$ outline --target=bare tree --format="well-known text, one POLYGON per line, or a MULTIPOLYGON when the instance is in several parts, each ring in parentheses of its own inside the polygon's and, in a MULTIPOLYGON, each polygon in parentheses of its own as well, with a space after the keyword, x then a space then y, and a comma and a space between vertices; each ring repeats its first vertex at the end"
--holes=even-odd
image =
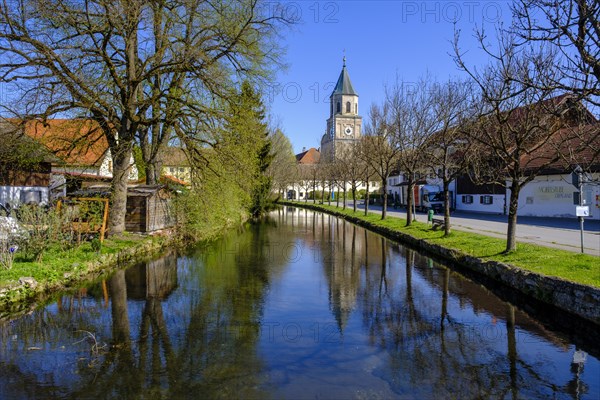
POLYGON ((387 102, 381 107, 372 103, 368 116, 369 119, 365 129, 366 135, 363 139, 363 160, 372 168, 382 185, 382 196, 383 198, 381 219, 385 219, 387 211, 387 181, 390 174, 397 165, 400 149, 397 144, 397 137, 390 128, 388 103, 387 102))
POLYGON ((297 182, 300 189, 304 191, 304 196, 305 202, 308 202, 309 194, 312 187, 313 189, 313 200, 314 198, 314 191, 313 174, 314 166, 310 165, 298 165, 298 175, 297 182))
POLYGON ((549 89, 558 88, 578 95, 591 101, 596 105, 600 105, 600 2, 593 0, 516 0, 512 6, 514 21, 511 31, 521 39, 523 45, 527 46, 532 42, 548 44, 560 55, 558 74, 552 74, 547 81, 537 83, 542 83, 549 89))
POLYGON ((346 207, 346 183, 350 184, 350 190, 352 194, 353 202, 353 211, 356 212, 357 202, 357 192, 358 188, 363 181, 365 174, 365 167, 366 165, 360 154, 361 149, 359 140, 351 145, 344 149, 340 158, 339 161, 341 163, 342 173, 344 177, 344 210, 346 207))
MULTIPOLYGON (((355 148, 356 154, 359 159, 358 161, 359 169, 359 176, 365 186, 364 215, 368 215, 370 196, 370 184, 375 180, 377 175, 369 161, 370 156, 369 151, 370 146, 369 139, 365 139, 367 136, 363 136, 360 141, 357 142, 355 148)), ((356 211, 356 201, 354 207, 354 211, 356 211)))
POLYGON ((463 127, 472 120, 474 107, 471 100, 473 87, 464 81, 448 81, 444 83, 433 85, 431 91, 433 112, 435 117, 435 133, 427 138, 425 145, 425 153, 424 162, 442 183, 444 202, 444 217, 445 237, 451 233, 450 219, 451 199, 449 187, 451 182, 468 173, 468 169, 475 154, 473 150, 472 141, 468 140, 463 133, 463 127))
POLYGON ((424 172, 426 163, 426 153, 425 149, 436 128, 436 118, 434 114, 433 99, 431 95, 432 88, 427 77, 414 84, 401 81, 397 79, 394 85, 386 88, 386 99, 390 112, 390 131, 394 138, 394 142, 399 154, 398 161, 396 165, 407 177, 407 226, 411 225, 413 218, 413 195, 417 174, 424 172))
POLYGON ((518 201, 521 189, 544 171, 563 158, 564 144, 575 143, 572 126, 578 126, 588 115, 570 95, 556 96, 554 91, 547 89, 547 81, 558 79, 558 72, 553 54, 531 47, 518 47, 514 35, 500 36, 496 54, 480 34, 482 48, 491 56, 492 62, 480 72, 466 65, 458 48, 458 40, 454 41, 457 65, 470 75, 481 93, 479 117, 466 132, 470 141, 474 141, 483 157, 473 172, 476 181, 500 184, 510 190, 506 252, 517 250, 516 237, 518 201))
POLYGON ((107 140, 113 160, 112 203, 109 219, 109 230, 116 235, 124 230, 127 180, 131 166, 131 154, 136 135, 163 121, 168 121, 164 111, 156 111, 172 97, 184 102, 187 97, 173 94, 189 87, 178 84, 183 77, 218 97, 227 97, 232 76, 237 72, 244 74, 250 71, 266 72, 267 60, 273 60, 277 53, 273 38, 282 19, 275 15, 264 15, 258 12, 260 3, 256 0, 218 1, 190 1, 160 2, 96 0, 81 2, 37 0, 4 1, 0 8, 0 79, 17 97, 14 102, 20 108, 11 110, 22 116, 46 118, 57 115, 88 117, 97 123, 107 140), (152 89, 159 79, 161 83, 159 91, 152 89))

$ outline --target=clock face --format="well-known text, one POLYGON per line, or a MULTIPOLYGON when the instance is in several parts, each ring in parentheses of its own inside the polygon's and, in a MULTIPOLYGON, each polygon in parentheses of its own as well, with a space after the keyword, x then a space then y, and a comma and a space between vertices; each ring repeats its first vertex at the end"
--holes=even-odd
POLYGON ((345 134, 348 135, 352 135, 353 131, 352 127, 348 126, 347 126, 344 131, 345 134))

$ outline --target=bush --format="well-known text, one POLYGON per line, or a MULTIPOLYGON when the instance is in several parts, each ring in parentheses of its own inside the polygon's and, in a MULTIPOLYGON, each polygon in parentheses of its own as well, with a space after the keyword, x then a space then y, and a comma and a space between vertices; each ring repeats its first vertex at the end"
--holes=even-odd
POLYGON ((63 248, 68 248, 72 243, 74 235, 70 221, 67 213, 61 214, 54 209, 46 209, 37 205, 22 205, 19 209, 18 215, 21 224, 29 233, 28 238, 21 240, 20 246, 23 250, 23 254, 25 258, 30 260, 41 261, 44 253, 53 245, 58 245, 63 248))

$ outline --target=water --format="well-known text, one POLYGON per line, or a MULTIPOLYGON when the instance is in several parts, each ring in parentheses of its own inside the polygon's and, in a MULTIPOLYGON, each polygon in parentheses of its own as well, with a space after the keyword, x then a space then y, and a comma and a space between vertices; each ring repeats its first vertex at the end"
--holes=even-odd
POLYGON ((195 248, 183 256, 170 255, 117 273, 104 281, 60 298, 56 302, 17 319, 0 323, 0 398, 144 398, 279 398, 400 399, 535 398, 599 399, 600 395, 600 368, 597 329, 573 332, 534 318, 520 310, 531 306, 527 300, 521 308, 499 299, 493 292, 420 254, 331 216, 290 208, 274 211, 269 220, 229 235, 208 248, 195 248))

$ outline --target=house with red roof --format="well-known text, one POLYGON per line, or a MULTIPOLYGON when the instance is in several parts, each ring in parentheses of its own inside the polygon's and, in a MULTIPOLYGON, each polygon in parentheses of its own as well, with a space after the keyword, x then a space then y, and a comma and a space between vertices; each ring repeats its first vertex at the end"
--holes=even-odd
MULTIPOLYGON (((26 135, 36 140, 42 144, 62 161, 53 165, 53 172, 60 173, 111 178, 113 173, 112 158, 107 140, 97 122, 89 119, 57 119, 39 120, 25 120, 23 128, 26 135)), ((130 180, 136 180, 138 176, 138 171, 132 155, 131 160, 130 180)))
MULTIPOLYGON (((581 196, 584 204, 589 208, 589 219, 600 220, 600 122, 582 105, 570 96, 562 95, 545 101, 554 103, 557 110, 563 110, 560 117, 562 128, 548 134, 533 138, 529 147, 531 151, 525 153, 520 159, 520 167, 525 175, 534 175, 534 179, 526 184, 520 191, 517 216, 555 217, 575 217, 580 189, 573 184, 573 172, 579 165, 585 173, 581 196), (556 160, 558 154, 564 155, 556 160)), ((484 184, 475 184, 466 173, 450 184, 452 203, 457 210, 497 214, 507 214, 510 197, 510 181, 484 184)), ((402 186, 403 180, 402 170, 388 179, 388 187, 402 186)), ((512 111, 511 117, 517 125, 526 111, 523 107, 512 111)), ((441 188, 441 182, 434 176, 424 176, 422 184, 435 185, 441 188)), ((491 153, 488 158, 493 159, 491 153)))
POLYGON ((0 147, 0 204, 8 209, 19 203, 36 203, 47 204, 50 198, 51 164, 60 160, 39 143, 25 135, 10 122, 0 119, 0 137, 3 143, 0 147))
MULTIPOLYGON (((45 120, 35 119, 18 123, 24 134, 40 143, 56 156, 59 161, 52 163, 52 180, 51 185, 58 195, 66 193, 67 184, 74 189, 81 189, 82 182, 89 181, 97 182, 110 180, 113 175, 113 162, 107 139, 96 121, 88 119, 49 119, 45 120)), ((132 154, 129 179, 133 181, 138 180, 138 171, 132 154)))
POLYGON ((296 154, 296 160, 299 165, 311 165, 318 164, 320 160, 321 155, 320 151, 313 147, 307 150, 305 149, 300 153, 296 154))

